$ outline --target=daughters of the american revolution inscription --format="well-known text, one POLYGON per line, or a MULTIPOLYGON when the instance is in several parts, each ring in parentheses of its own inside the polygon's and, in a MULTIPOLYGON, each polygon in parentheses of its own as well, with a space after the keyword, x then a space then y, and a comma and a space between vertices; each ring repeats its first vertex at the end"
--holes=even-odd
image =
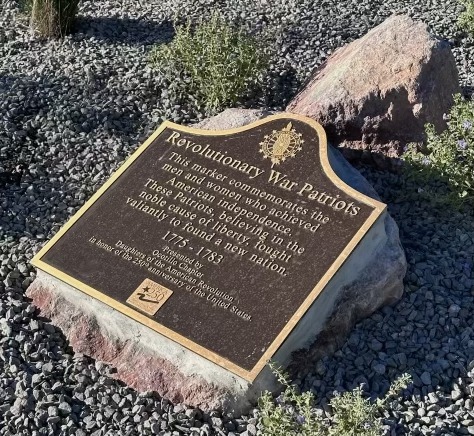
POLYGON ((343 183, 335 174, 329 164, 325 133, 320 125, 305 117, 283 113, 242 128, 224 131, 205 131, 165 122, 126 162, 38 254, 33 261, 34 265, 150 327, 161 334, 250 381, 254 379, 285 339, 386 206, 361 194, 343 183))

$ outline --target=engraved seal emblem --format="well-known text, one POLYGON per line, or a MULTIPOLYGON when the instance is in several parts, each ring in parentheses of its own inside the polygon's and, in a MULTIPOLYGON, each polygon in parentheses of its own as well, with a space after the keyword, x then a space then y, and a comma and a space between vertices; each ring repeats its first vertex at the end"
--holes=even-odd
POLYGON ((145 279, 126 301, 128 303, 146 313, 153 316, 163 305, 168 299, 172 295, 173 291, 149 279, 145 279))
POLYGON ((290 157, 294 157, 298 151, 302 149, 301 145, 304 143, 301 133, 297 133, 293 127, 291 121, 287 126, 280 130, 273 130, 271 134, 264 136, 264 140, 259 144, 261 147, 260 152, 264 154, 263 158, 271 158, 272 166, 276 165, 290 157))

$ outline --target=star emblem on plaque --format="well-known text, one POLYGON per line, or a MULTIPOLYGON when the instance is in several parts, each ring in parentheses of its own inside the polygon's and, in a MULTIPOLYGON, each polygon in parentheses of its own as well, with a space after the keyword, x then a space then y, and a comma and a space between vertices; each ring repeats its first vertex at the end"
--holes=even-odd
POLYGON ((304 142, 301 133, 297 133, 290 121, 287 126, 280 130, 273 130, 271 134, 264 136, 264 140, 258 144, 261 146, 260 152, 264 154, 263 158, 271 158, 272 166, 276 165, 290 157, 294 157, 298 151, 302 150, 301 146, 304 142))
POLYGON ((154 315, 163 305, 173 292, 169 289, 149 279, 145 279, 126 301, 128 303, 150 315, 154 315))

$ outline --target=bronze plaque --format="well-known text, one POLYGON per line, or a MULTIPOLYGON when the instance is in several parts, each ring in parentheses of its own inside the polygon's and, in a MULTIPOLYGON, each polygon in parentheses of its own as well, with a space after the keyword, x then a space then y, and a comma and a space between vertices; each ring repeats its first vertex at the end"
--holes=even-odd
POLYGON ((241 128, 223 131, 206 131, 165 122, 119 169, 105 184, 34 258, 34 265, 109 305, 206 358, 251 381, 256 377, 384 209, 385 205, 359 193, 340 180, 329 166, 325 133, 321 126, 309 118, 283 113, 241 128))

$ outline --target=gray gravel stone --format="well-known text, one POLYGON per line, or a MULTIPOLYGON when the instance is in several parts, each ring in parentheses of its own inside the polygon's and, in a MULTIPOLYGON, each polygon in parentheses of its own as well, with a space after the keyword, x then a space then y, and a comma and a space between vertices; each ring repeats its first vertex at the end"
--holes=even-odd
POLYGON ((430 386, 432 382, 430 373, 425 371, 421 374, 420 378, 424 385, 430 386))

